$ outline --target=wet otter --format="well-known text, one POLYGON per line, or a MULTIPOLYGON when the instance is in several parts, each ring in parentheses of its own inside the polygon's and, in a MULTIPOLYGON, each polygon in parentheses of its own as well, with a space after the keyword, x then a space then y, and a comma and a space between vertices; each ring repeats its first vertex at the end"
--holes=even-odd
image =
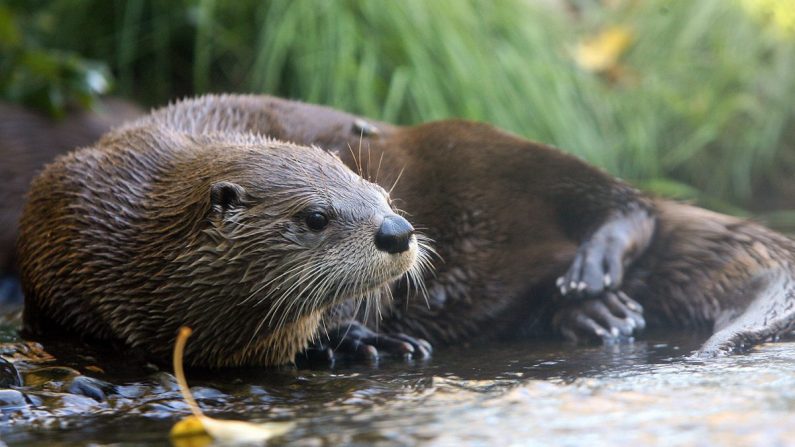
MULTIPOLYGON (((316 144, 339 155, 348 165, 392 191, 393 198, 433 240, 442 259, 433 276, 426 277, 427 302, 403 282, 394 286, 395 303, 381 320, 338 332, 333 342, 378 343, 371 328, 383 333, 408 332, 445 345, 483 337, 560 333, 571 338, 595 336, 606 338, 633 333, 644 326, 639 301, 651 325, 659 326, 704 327, 716 332, 701 351, 705 356, 730 351, 790 332, 795 321, 793 258, 795 251, 792 241, 759 225, 665 200, 651 200, 615 178, 557 150, 528 141, 483 124, 451 119, 407 128, 369 121, 333 109, 263 96, 210 96, 182 102, 176 106, 195 116, 193 131, 202 132, 228 126, 302 144, 316 144)), ((338 318, 357 316, 348 304, 333 309, 338 318)), ((149 118, 156 122, 168 121, 167 113, 156 113, 149 118)))
POLYGON ((189 131, 192 116, 177 113, 155 127, 144 120, 110 133, 93 146, 59 157, 34 180, 21 220, 19 258, 25 298, 24 327, 32 333, 46 333, 58 327, 97 339, 119 340, 159 361, 167 361, 178 326, 187 325, 195 329, 196 339, 187 352, 187 363, 196 366, 270 365, 290 362, 318 332, 323 311, 343 299, 376 301, 390 281, 407 273, 418 276, 425 257, 422 240, 406 219, 393 212, 386 191, 354 174, 334 156, 317 148, 284 143, 251 134, 233 132, 197 133, 189 131))
MULTIPOLYGON (((48 162, 57 156, 71 149, 93 143, 111 128, 142 115, 141 110, 128 102, 112 98, 104 98, 95 110, 70 112, 63 120, 56 120, 14 104, 0 103, 0 160, 0 176, 3 180, 0 190, 0 277, 9 275, 2 283, 10 290, 17 280, 10 278, 16 274, 15 259, 15 247, 18 223, 24 201, 24 194, 36 173, 48 162)), ((0 292, 0 303, 9 293, 0 292)))

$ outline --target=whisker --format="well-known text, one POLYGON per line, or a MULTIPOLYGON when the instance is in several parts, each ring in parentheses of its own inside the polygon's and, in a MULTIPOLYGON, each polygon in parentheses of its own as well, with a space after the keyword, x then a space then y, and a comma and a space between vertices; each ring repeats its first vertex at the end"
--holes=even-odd
POLYGON ((391 194, 392 192, 397 185, 402 176, 403 173, 405 169, 405 164, 401 169, 391 188, 389 189, 388 194, 392 195, 391 194))
POLYGON ((380 173, 382 161, 383 161, 384 152, 383 149, 379 158, 379 161, 375 177, 374 183, 378 183, 379 173, 380 173))
POLYGON ((355 154, 350 145, 351 144, 347 144, 347 146, 354 162, 354 164, 357 169, 359 175, 361 178, 362 170, 361 165, 357 159, 355 154))
MULTIPOLYGON (((345 339, 350 331, 354 319, 351 319, 348 324, 344 334, 340 338, 340 339, 337 345, 333 348, 332 349, 336 351, 341 345, 342 341, 345 339)), ((359 310, 361 305, 362 300, 357 300, 357 303, 353 313, 354 316, 358 315, 359 310)))

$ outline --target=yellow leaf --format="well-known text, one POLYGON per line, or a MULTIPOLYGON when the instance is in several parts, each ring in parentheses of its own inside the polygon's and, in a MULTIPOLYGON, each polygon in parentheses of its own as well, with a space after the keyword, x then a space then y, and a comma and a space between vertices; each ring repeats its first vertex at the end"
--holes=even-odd
POLYGON ((605 30, 594 37, 580 43, 575 51, 574 56, 575 60, 580 67, 587 70, 597 72, 602 72, 612 70, 617 66, 620 59, 632 43, 633 37, 631 32, 627 27, 615 26, 605 30))
POLYGON ((215 419, 205 416, 197 417, 192 415, 184 418, 174 425, 170 433, 171 442, 176 447, 201 447, 209 445, 216 441, 224 445, 261 443, 271 438, 285 434, 293 428, 294 424, 290 423, 267 423, 259 424, 240 421, 215 419))
POLYGON ((238 444, 261 443, 271 438, 283 435, 290 431, 295 425, 289 422, 281 423, 265 423, 259 424, 242 421, 213 419, 205 416, 200 420, 207 433, 214 439, 224 444, 238 444))
POLYGON ((241 421, 213 419, 204 415, 190 392, 183 369, 183 359, 185 344, 192 331, 186 327, 182 327, 179 332, 173 354, 175 376, 182 394, 193 414, 182 419, 173 426, 170 435, 172 444, 176 447, 202 447, 212 444, 214 440, 223 445, 239 445, 262 444, 270 438, 285 434, 293 428, 294 423, 264 423, 260 424, 241 421))
POLYGON ((766 23, 774 31, 778 34, 785 37, 792 37, 795 33, 795 0, 742 0, 741 4, 745 7, 746 10, 758 20, 766 23))
POLYGON ((210 445, 213 441, 211 437, 207 433, 200 419, 192 415, 182 419, 173 426, 170 432, 171 443, 176 447, 202 447, 210 445))

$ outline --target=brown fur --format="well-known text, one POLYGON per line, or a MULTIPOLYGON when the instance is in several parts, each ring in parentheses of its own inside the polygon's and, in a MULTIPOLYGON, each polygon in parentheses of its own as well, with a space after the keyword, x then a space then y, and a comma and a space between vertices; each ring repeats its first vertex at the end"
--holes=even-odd
POLYGON ((218 132, 193 131, 192 116, 167 107, 168 121, 154 124, 146 118, 106 135, 95 145, 56 159, 34 181, 22 216, 19 248, 22 282, 26 298, 24 319, 28 332, 49 333, 55 325, 93 338, 119 340, 159 361, 167 361, 178 326, 189 325, 195 333, 186 353, 188 364, 207 366, 269 365, 289 362, 317 334, 323 311, 343 299, 377 297, 388 282, 419 266, 422 253, 415 240, 408 251, 391 255, 376 249, 373 236, 384 216, 393 215, 385 190, 356 176, 335 157, 317 148, 293 145, 220 127, 218 132), (329 216, 329 225, 321 231, 309 230, 302 216, 319 209, 329 216))
POLYGON ((458 120, 447 120, 405 128, 369 121, 376 131, 362 127, 360 118, 328 108, 261 96, 202 97, 179 105, 196 117, 194 131, 211 130, 230 119, 237 130, 251 131, 302 144, 315 144, 340 155, 350 168, 392 190, 393 200, 412 217, 413 222, 435 241, 441 258, 434 276, 427 277, 428 302, 400 285, 395 289, 396 303, 378 326, 382 331, 408 331, 437 343, 459 343, 468 339, 515 334, 519 332, 546 333, 561 302, 553 281, 570 266, 576 251, 598 228, 628 206, 646 206, 658 213, 656 231, 652 225, 640 233, 655 231, 648 250, 642 240, 637 250, 638 260, 630 266, 622 288, 643 305, 651 325, 705 327, 717 332, 705 347, 705 354, 727 351, 790 332, 795 320, 793 290, 793 243, 789 239, 753 223, 664 200, 651 201, 615 178, 555 149, 522 139, 487 125, 458 120))
MULTIPOLYGON (((658 326, 705 327, 716 332, 702 352, 713 355, 788 333, 793 328, 793 242, 759 225, 666 200, 651 200, 611 176, 553 148, 528 141, 483 124, 454 119, 404 128, 370 121, 374 129, 361 125, 361 118, 331 109, 263 96, 210 96, 186 101, 143 119, 142 125, 171 126, 175 117, 191 117, 179 123, 189 134, 251 132, 304 145, 318 145, 340 156, 350 168, 390 190, 394 203, 410 216, 414 224, 434 240, 440 257, 435 274, 426 276, 427 303, 418 291, 402 281, 394 286, 395 302, 381 321, 369 322, 383 332, 406 331, 442 344, 523 333, 550 334, 557 313, 572 300, 559 294, 554 281, 568 269, 579 250, 617 217, 639 207, 656 214, 656 219, 641 220, 640 231, 626 243, 632 256, 621 288, 644 305, 649 323, 658 326)), ((245 340, 256 326, 247 320, 217 318, 211 323, 220 326, 225 342, 245 340)), ((355 314, 351 306, 344 303, 326 314, 336 317, 355 314)), ((98 320, 88 309, 74 327, 81 331, 83 322, 98 320)), ((129 311, 141 319, 151 308, 138 305, 129 311)), ((108 324, 117 329, 124 317, 118 316, 108 324)), ((229 359, 241 358, 233 351, 227 353, 229 359)))
POLYGON ((790 239, 752 222, 669 201, 659 200, 656 207, 659 213, 657 234, 647 252, 637 263, 625 283, 625 290, 643 303, 648 320, 653 326, 703 327, 715 333, 701 350, 709 354, 751 347, 758 342, 789 334, 795 329, 795 243, 790 239))
POLYGON ((0 273, 12 270, 18 222, 24 203, 24 195, 37 172, 47 163, 58 155, 75 148, 91 144, 113 127, 139 116, 142 112, 132 104, 116 99, 104 99, 98 106, 96 111, 83 111, 72 113, 62 120, 55 120, 13 104, 0 103, 0 176, 3 180, 0 190, 0 273))

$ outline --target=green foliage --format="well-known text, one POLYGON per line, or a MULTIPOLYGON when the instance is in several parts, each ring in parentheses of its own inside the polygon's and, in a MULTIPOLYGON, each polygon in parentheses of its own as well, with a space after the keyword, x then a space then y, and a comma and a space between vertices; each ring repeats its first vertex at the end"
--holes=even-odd
POLYGON ((72 52, 41 48, 38 42, 38 36, 44 28, 53 26, 34 13, 27 12, 26 8, 32 7, 30 3, 11 2, 0 5, 0 97, 9 101, 22 103, 42 110, 56 117, 63 116, 69 106, 91 107, 98 95, 108 91, 110 80, 106 67, 102 64, 84 60, 72 52))
POLYGON ((729 212, 750 204, 750 198, 787 179, 795 170, 795 160, 786 155, 794 150, 795 37, 775 33, 743 9, 739 0, 670 0, 626 1, 611 9, 595 1, 560 2, 448 0, 335 0, 240 0, 233 2, 210 0, 55 0, 40 3, 39 14, 57 24, 43 41, 46 47, 72 51, 110 64, 121 93, 152 104, 178 96, 211 91, 263 92, 324 104, 392 122, 412 123, 453 116, 487 121, 522 135, 562 147, 614 173, 660 193, 694 199, 729 212), (628 51, 619 55, 611 73, 584 70, 575 56, 578 44, 610 27, 622 27, 633 35, 628 51), (548 4, 579 4, 579 13, 548 4))
POLYGON ((670 176, 694 186, 708 195, 747 204, 756 183, 763 183, 783 153, 794 150, 795 110, 790 98, 795 89, 795 39, 785 40, 771 33, 749 17, 734 1, 696 1, 638 2, 638 7, 625 11, 622 17, 612 19, 628 23, 637 34, 637 42, 628 56, 627 65, 637 72, 638 82, 628 88, 603 92, 603 96, 613 100, 613 115, 618 122, 614 130, 634 159, 646 162, 634 178, 670 176))

